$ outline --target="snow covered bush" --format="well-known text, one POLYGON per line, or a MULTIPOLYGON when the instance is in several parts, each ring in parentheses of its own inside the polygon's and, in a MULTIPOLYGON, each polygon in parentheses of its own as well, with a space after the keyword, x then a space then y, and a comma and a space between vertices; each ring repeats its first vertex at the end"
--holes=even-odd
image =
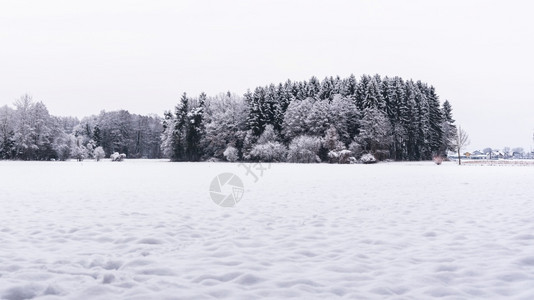
POLYGON ((96 160, 97 161, 101 161, 99 160, 105 157, 105 153, 102 147, 98 147, 94 149, 93 154, 93 155, 96 160))
POLYGON ((285 162, 287 154, 287 150, 285 146, 278 142, 268 142, 264 144, 259 144, 254 146, 250 153, 250 159, 263 162, 285 162))
POLYGON ((349 164, 352 153, 350 150, 340 150, 338 154, 338 163, 343 164, 349 164))
POLYGON ((339 139, 339 135, 336 128, 335 128, 332 124, 328 130, 327 130, 325 135, 323 139, 323 147, 324 147, 331 151, 339 151, 345 149, 345 145, 339 139))
POLYGON ((362 148, 360 144, 355 141, 354 141, 349 145, 348 150, 350 150, 351 151, 353 155, 357 158, 361 157, 362 153, 362 148))
POLYGON ((311 136, 298 136, 291 141, 289 148, 287 160, 288 162, 303 163, 311 163, 320 162, 320 159, 318 155, 321 146, 321 142, 320 138, 311 136))
POLYGON ((255 161, 268 162, 283 162, 286 160, 287 152, 287 148, 282 144, 278 140, 278 136, 273 126, 269 124, 265 128, 263 132, 257 141, 257 145, 254 145, 248 154, 248 158, 255 161))
POLYGON ((264 130, 262 134, 260 136, 257 141, 257 144, 265 144, 269 142, 273 142, 278 141, 278 137, 274 129, 273 125, 269 125, 271 124, 267 125, 266 125, 264 130))
POLYGON ((125 157, 126 159, 126 154, 123 153, 119 154, 118 152, 114 152, 114 153, 110 155, 111 160, 114 161, 123 161, 125 157))
POLYGON ((342 150, 338 151, 329 151, 328 156, 330 163, 348 164, 351 162, 350 160, 352 153, 350 150, 342 150))
POLYGON ((365 164, 377 163, 375 162, 377 161, 376 159, 372 154, 368 153, 363 155, 362 156, 360 159, 361 162, 365 164))
POLYGON ((238 151, 235 147, 231 146, 228 146, 223 153, 223 155, 227 161, 232 162, 233 162, 237 161, 238 157, 238 151))
POLYGON ((56 144, 54 148, 56 152, 57 158, 61 161, 65 161, 69 159, 71 155, 71 148, 66 144, 56 144))
POLYGON ((337 163, 338 161, 339 155, 337 151, 329 151, 327 155, 330 163, 337 163))
POLYGON ((82 145, 78 146, 75 145, 72 150, 72 152, 71 154, 73 158, 77 159, 77 161, 83 161, 88 156, 88 152, 86 148, 82 145))

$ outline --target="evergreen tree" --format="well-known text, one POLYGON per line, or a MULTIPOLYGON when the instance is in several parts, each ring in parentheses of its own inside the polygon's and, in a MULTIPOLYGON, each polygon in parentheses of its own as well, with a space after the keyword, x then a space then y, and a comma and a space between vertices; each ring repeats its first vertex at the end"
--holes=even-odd
POLYGON ((188 98, 186 93, 184 92, 180 100, 180 104, 176 107, 175 111, 176 119, 174 126, 172 138, 172 149, 171 160, 176 161, 181 161, 186 160, 186 139, 188 127, 189 98, 188 98))
POLYGON ((13 125, 14 121, 13 119, 14 111, 10 108, 6 106, 0 108, 0 159, 10 159, 14 156, 13 150, 14 152, 14 137, 15 135, 13 125))
POLYGON ((443 120, 442 112, 440 107, 439 98, 435 91, 435 87, 431 86, 429 87, 427 96, 429 108, 430 142, 430 147, 433 155, 445 155, 446 150, 442 146, 443 134, 443 130, 442 126, 443 120))
POLYGON ((206 95, 203 93, 199 96, 198 106, 194 108, 188 113, 187 117, 189 122, 187 123, 186 150, 186 156, 185 158, 189 161, 199 161, 202 155, 201 140, 204 134, 204 112, 206 99, 206 95))
POLYGON ((442 111, 441 109, 442 115, 442 119, 441 128, 442 132, 441 147, 442 154, 445 155, 447 151, 455 151, 454 142, 456 138, 457 130, 454 124, 455 120, 452 117, 452 107, 447 99, 443 104, 442 111))

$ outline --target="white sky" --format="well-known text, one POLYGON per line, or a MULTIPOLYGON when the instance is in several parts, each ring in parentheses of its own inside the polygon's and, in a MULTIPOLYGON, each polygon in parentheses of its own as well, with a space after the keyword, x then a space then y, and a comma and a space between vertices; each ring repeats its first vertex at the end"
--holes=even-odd
POLYGON ((46 104, 52 114, 83 117, 104 110, 126 109, 133 113, 155 113, 161 115, 164 110, 173 108, 183 91, 196 96, 203 90, 209 95, 230 90, 242 94, 249 88, 288 80, 305 80, 314 75, 322 79, 326 76, 376 74, 421 80, 435 86, 442 101, 447 99, 452 103, 455 120, 471 135, 471 148, 521 146, 529 151, 533 146, 534 119, 533 115, 534 23, 531 17, 534 5, 527 1, 283 1, 56 1, 8 1, 0 0, 0 105, 9 104, 26 92, 46 104))

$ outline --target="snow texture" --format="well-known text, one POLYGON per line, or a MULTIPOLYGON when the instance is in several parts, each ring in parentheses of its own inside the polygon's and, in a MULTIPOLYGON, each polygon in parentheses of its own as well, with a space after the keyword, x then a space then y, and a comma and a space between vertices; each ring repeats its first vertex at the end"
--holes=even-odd
POLYGON ((534 168, 509 166, 459 166, 445 161, 440 167, 431 162, 409 163, 382 163, 370 165, 292 164, 273 164, 255 178, 237 163, 170 163, 162 161, 128 160, 118 165, 105 160, 100 162, 0 162, 0 299, 9 299, 273 299, 293 298, 308 299, 425 299, 434 297, 444 299, 534 299, 534 184, 534 168), (244 198, 235 208, 222 208, 209 199, 209 184, 216 175, 229 171, 241 177, 245 186, 244 198))

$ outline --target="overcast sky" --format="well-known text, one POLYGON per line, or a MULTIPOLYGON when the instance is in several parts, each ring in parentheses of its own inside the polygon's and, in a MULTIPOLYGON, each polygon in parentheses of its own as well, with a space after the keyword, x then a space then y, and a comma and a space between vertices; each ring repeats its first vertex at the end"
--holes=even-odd
POLYGON ((534 130, 534 57, 534 22, 532 18, 533 5, 529 1, 271 1, 73 1, 0 1, 0 106, 11 103, 26 92, 46 104, 51 114, 83 117, 104 110, 126 109, 133 113, 162 115, 165 110, 173 108, 183 92, 197 96, 202 90, 210 96, 227 90, 242 94, 249 88, 288 80, 305 80, 314 75, 318 77, 376 74, 421 80, 434 85, 443 102, 446 98, 451 102, 455 119, 471 136, 471 148, 521 146, 529 151, 533 146, 532 137, 534 130))

